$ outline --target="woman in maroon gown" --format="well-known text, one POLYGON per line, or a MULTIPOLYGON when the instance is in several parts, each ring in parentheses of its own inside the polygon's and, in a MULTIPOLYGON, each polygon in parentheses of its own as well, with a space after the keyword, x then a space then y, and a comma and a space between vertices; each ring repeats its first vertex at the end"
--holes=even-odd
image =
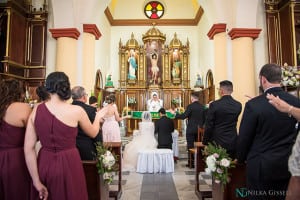
POLYGON ((54 72, 49 74, 46 80, 46 88, 50 95, 50 99, 44 103, 42 103, 34 108, 29 118, 27 126, 24 145, 26 162, 36 190, 33 194, 31 199, 48 199, 57 200, 61 199, 68 200, 87 200, 88 198, 84 172, 79 153, 76 147, 76 142, 77 128, 78 124, 89 136, 94 137, 98 134, 100 126, 100 120, 104 115, 106 111, 105 109, 98 111, 92 125, 85 111, 81 107, 65 102, 71 97, 71 92, 69 79, 65 73, 61 72, 54 72), (38 138, 42 146, 37 157, 35 147, 38 138))
POLYGON ((24 89, 18 81, 14 80, 2 80, 0 83, 0 92, 1 96, 0 101, 0 200, 29 200, 30 195, 31 179, 26 166, 23 147, 24 145, 25 129, 29 115, 31 111, 29 104, 20 102, 24 93, 24 89))

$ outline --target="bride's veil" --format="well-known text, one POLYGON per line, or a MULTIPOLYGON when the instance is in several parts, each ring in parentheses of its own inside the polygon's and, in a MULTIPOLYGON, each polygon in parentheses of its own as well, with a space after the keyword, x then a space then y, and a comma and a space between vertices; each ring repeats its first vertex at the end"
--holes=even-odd
POLYGON ((152 117, 150 112, 148 111, 144 111, 142 114, 142 121, 145 122, 151 122, 152 121, 152 117))

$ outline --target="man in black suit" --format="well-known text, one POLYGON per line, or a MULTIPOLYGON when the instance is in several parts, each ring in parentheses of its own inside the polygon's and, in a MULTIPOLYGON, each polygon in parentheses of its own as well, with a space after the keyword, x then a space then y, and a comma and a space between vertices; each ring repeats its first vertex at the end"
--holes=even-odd
MULTIPOLYGON (((101 142, 102 140, 100 131, 98 134, 95 138, 91 138, 85 134, 83 130, 78 125, 78 134, 76 138, 76 145, 79 151, 82 160, 94 160, 96 156, 96 148, 95 143, 97 142, 101 142)), ((86 112, 88 116, 90 121, 93 122, 95 118, 96 112, 96 108, 87 104, 86 103, 88 99, 87 98, 87 93, 86 93, 84 88, 80 86, 76 86, 71 90, 73 102, 72 103, 73 105, 77 105, 83 108, 86 112)))
POLYGON ((231 158, 235 158, 236 145, 237 137, 237 127, 238 116, 241 114, 242 104, 234 99, 231 95, 233 91, 233 85, 231 81, 225 80, 219 83, 220 87, 219 86, 219 91, 220 99, 210 103, 208 111, 206 117, 204 137, 202 143, 206 145, 210 142, 214 142, 222 147, 226 149, 231 158))
POLYGON ((269 103, 266 94, 272 94, 279 97, 295 107, 300 107, 299 99, 284 91, 280 86, 282 70, 280 66, 273 64, 267 64, 262 67, 259 75, 260 83, 264 91, 263 94, 251 99, 246 103, 239 131, 237 150, 237 156, 238 162, 242 163, 246 161, 247 165, 247 185, 249 193, 248 199, 285 199, 286 191, 290 175, 288 168, 288 159, 297 134, 296 126, 297 120, 285 113, 281 113, 269 103))
MULTIPOLYGON (((199 98, 196 93, 192 93, 191 96, 191 101, 192 103, 188 105, 184 113, 180 114, 176 113, 175 118, 178 119, 188 119, 186 133, 187 146, 187 150, 194 148, 194 143, 197 139, 198 127, 203 127, 205 119, 205 115, 204 106, 199 102, 199 98)), ((194 159, 192 159, 188 158, 188 162, 189 162, 194 159)), ((190 166, 188 163, 186 166, 190 166)), ((193 162, 192 164, 191 166, 193 166, 193 162)))
POLYGON ((160 113, 160 119, 158 119, 155 123, 155 134, 158 134, 158 148, 165 148, 172 149, 172 144, 173 142, 172 137, 172 133, 174 130, 174 121, 166 116, 166 111, 164 108, 160 108, 158 112, 160 113))

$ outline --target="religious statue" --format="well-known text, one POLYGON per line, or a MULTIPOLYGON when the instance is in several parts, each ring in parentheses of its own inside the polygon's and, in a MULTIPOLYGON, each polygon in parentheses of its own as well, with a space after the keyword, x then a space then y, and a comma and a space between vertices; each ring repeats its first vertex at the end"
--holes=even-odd
POLYGON ((111 78, 112 75, 110 74, 108 74, 106 80, 105 87, 114 87, 113 84, 113 82, 111 78))
POLYGON ((173 53, 172 66, 171 70, 172 80, 173 84, 179 84, 181 81, 181 70, 182 64, 180 60, 179 54, 177 49, 175 49, 173 53))
POLYGON ((150 57, 151 61, 151 67, 152 79, 151 81, 154 85, 157 81, 158 83, 158 79, 159 67, 157 66, 158 60, 158 55, 155 51, 154 53, 152 53, 150 57))
POLYGON ((200 74, 197 74, 197 79, 195 85, 195 86, 199 87, 203 86, 202 80, 200 74))
POLYGON ((172 75, 173 78, 180 78, 181 64, 181 62, 179 61, 175 61, 177 62, 173 62, 172 75))
POLYGON ((129 66, 128 79, 131 80, 135 80, 136 78, 136 71, 138 67, 136 60, 135 55, 134 49, 131 49, 130 51, 130 55, 128 59, 129 66))
POLYGON ((158 112, 161 107, 162 109, 163 105, 163 100, 159 99, 158 96, 157 92, 152 92, 151 96, 152 98, 147 101, 147 107, 148 111, 153 112, 158 112))

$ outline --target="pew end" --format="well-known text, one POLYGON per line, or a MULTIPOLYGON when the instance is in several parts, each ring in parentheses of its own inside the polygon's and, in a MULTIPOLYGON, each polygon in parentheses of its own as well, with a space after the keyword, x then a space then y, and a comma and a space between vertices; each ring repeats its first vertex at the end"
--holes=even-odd
POLYGON ((96 165, 97 163, 97 161, 83 160, 82 162, 84 170, 86 182, 86 185, 88 193, 89 200, 105 200, 109 198, 109 188, 108 184, 104 184, 104 181, 101 175, 98 174, 98 170, 96 165))

